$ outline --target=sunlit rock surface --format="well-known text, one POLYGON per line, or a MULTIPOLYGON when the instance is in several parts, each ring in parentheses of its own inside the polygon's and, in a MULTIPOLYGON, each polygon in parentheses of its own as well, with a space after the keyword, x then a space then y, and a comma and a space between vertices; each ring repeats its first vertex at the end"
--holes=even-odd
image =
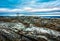
POLYGON ((21 19, 21 20, 16 20, 13 18, 14 20, 9 21, 8 22, 6 21, 4 22, 4 20, 2 22, 0 22, 0 41, 60 41, 60 30, 56 30, 58 28, 60 29, 60 24, 59 23, 60 22, 59 19, 57 20, 57 19, 54 20, 54 19, 50 20, 50 19, 43 19, 42 21, 41 18, 37 18, 37 17, 35 18, 34 17, 21 17, 19 19, 21 19), (39 25, 41 25, 41 26, 37 26, 36 23, 39 23, 39 25), (24 18, 26 18, 25 20, 24 18), (14 20, 16 21, 14 22, 14 20), (58 23, 57 21, 59 21, 58 23), (53 27, 54 29, 52 29, 53 27), (56 27, 54 28, 54 27, 56 27), (30 20, 29 20, 30 19, 30 20), (12 21, 12 22, 11 22, 12 21), (23 22, 22 21, 23 21, 23 22), (28 25, 28 26, 27 25, 28 25), (48 28, 49 27, 49 28, 48 28), (56 29, 55 28, 56 28, 56 29))

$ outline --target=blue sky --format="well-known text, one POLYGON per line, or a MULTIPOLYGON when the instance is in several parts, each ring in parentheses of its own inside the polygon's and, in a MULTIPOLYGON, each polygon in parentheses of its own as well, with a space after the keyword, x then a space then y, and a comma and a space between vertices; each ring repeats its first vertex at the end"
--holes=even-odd
POLYGON ((16 16, 16 13, 21 13, 18 15, 60 15, 60 0, 0 0, 0 16, 16 16))

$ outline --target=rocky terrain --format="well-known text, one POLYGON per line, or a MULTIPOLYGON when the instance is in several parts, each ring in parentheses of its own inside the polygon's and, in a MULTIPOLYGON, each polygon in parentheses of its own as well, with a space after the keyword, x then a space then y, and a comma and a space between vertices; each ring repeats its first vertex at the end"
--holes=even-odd
POLYGON ((60 41, 60 18, 45 18, 34 16, 21 16, 15 17, 17 16, 11 17, 7 17, 9 16, 5 17, 0 17, 0 41, 60 41))

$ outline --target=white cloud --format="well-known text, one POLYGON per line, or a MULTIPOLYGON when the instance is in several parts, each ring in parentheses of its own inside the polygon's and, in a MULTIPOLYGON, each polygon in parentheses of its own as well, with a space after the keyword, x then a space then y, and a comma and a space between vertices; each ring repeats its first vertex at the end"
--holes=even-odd
POLYGON ((4 8, 0 8, 0 12, 24 12, 22 13, 27 12, 48 12, 53 11, 51 12, 55 11, 55 13, 57 9, 59 12, 60 8, 57 7, 53 8, 35 8, 29 7, 25 7, 22 9, 10 9, 4 8))
POLYGON ((26 11, 31 12, 45 12, 57 10, 60 10, 60 8, 55 8, 57 7, 53 8, 32 8, 28 7, 30 8, 27 7, 23 9, 26 11))
POLYGON ((24 7, 23 10, 29 10, 27 11, 34 9, 30 7, 24 7))
POLYGON ((0 8, 0 12, 21 12, 23 10, 19 9, 12 9, 4 8, 0 8))

